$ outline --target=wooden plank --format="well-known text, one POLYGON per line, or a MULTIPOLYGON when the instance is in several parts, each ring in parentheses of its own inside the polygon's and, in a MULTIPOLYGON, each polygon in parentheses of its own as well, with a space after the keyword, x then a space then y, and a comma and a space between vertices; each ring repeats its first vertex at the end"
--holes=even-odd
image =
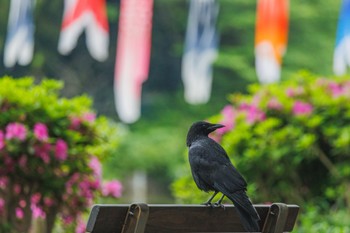
MULTIPOLYGON (((151 205, 149 207, 149 215, 145 233, 184 232, 245 232, 233 205, 225 205, 225 208, 216 207, 214 208, 208 207, 201 205, 151 205)), ((95 205, 92 210, 90 216, 87 226, 87 232, 96 233, 117 233, 121 231, 127 212, 129 205, 95 205)), ((284 231, 288 232, 292 231, 298 214, 299 207, 295 205, 288 205, 288 216, 284 231)), ((270 205, 254 205, 262 219, 261 224, 261 229, 270 208, 270 205)))
POLYGON ((93 205, 88 221, 87 226, 87 232, 100 233, 117 233, 121 232, 124 222, 129 206, 130 205, 93 205))

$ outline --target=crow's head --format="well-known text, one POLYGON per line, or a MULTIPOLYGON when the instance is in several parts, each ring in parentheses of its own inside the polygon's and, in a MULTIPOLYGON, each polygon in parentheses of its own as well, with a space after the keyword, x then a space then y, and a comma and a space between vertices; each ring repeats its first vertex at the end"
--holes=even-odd
POLYGON ((193 123, 188 132, 187 137, 187 146, 190 146, 193 141, 202 136, 208 136, 208 134, 216 130, 216 129, 224 127, 224 125, 218 124, 213 124, 208 122, 202 121, 197 122, 193 123))

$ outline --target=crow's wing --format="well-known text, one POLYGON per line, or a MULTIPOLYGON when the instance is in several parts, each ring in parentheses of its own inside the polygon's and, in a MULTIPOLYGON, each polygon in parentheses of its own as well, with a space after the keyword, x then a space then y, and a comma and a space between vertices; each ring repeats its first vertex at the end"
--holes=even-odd
POLYGON ((204 191, 209 191, 214 190, 213 187, 213 182, 211 181, 210 174, 208 171, 211 169, 211 164, 209 160, 208 159, 208 152, 200 145, 193 144, 189 149, 189 161, 193 178, 198 188, 204 191))
POLYGON ((200 140, 193 143, 189 149, 189 160, 192 172, 193 177, 198 187, 203 190, 217 190, 214 186, 214 182, 224 187, 231 192, 244 189, 246 188, 246 183, 244 179, 235 168, 232 164, 227 155, 225 151, 221 146, 211 139, 207 138, 207 140, 200 140))
POLYGON ((212 173, 212 179, 215 183, 214 187, 218 189, 218 191, 224 192, 220 189, 224 189, 226 192, 233 193, 240 190, 246 190, 246 188, 247 184, 245 180, 242 176, 233 165, 232 166, 231 162, 224 164, 220 164, 216 170, 212 173))
POLYGON ((255 208, 249 199, 246 193, 246 183, 244 179, 233 166, 232 164, 222 166, 213 176, 214 183, 213 185, 214 189, 219 191, 228 197, 232 201, 235 206, 240 217, 242 223, 246 231, 252 232, 256 232, 260 230, 259 223, 260 219, 255 208))
POLYGON ((198 187, 202 190, 207 191, 212 190, 219 191, 226 195, 235 205, 244 227, 247 231, 252 232, 259 231, 259 221, 260 219, 255 209, 246 194, 246 181, 232 164, 225 151, 221 146, 211 139, 207 138, 207 139, 198 140, 191 145, 189 149, 189 160, 193 177, 198 187))

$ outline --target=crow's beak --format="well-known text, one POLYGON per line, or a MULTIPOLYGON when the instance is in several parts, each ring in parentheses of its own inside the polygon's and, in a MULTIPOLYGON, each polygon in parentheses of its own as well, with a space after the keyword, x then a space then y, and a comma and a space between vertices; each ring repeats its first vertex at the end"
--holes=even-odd
POLYGON ((215 124, 211 125, 208 129, 212 132, 215 131, 215 130, 226 126, 223 125, 221 124, 215 124))

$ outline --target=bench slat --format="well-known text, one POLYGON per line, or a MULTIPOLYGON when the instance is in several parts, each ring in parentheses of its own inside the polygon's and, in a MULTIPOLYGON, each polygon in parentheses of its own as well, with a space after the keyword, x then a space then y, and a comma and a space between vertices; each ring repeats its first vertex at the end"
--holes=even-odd
MULTIPOLYGON (((183 232, 245 232, 240 222, 239 218, 233 205, 225 205, 225 208, 221 208, 217 207, 213 208, 200 205, 163 205, 149 204, 149 215, 145 231, 146 233, 183 232)), ((130 205, 94 205, 91 211, 87 226, 87 232, 96 233, 117 233, 121 232, 128 209, 130 205)), ((297 205, 288 205, 288 215, 284 231, 288 232, 292 231, 298 214, 299 208, 297 205)), ((254 205, 261 219, 261 228, 262 228, 269 211, 270 205, 254 205)))

